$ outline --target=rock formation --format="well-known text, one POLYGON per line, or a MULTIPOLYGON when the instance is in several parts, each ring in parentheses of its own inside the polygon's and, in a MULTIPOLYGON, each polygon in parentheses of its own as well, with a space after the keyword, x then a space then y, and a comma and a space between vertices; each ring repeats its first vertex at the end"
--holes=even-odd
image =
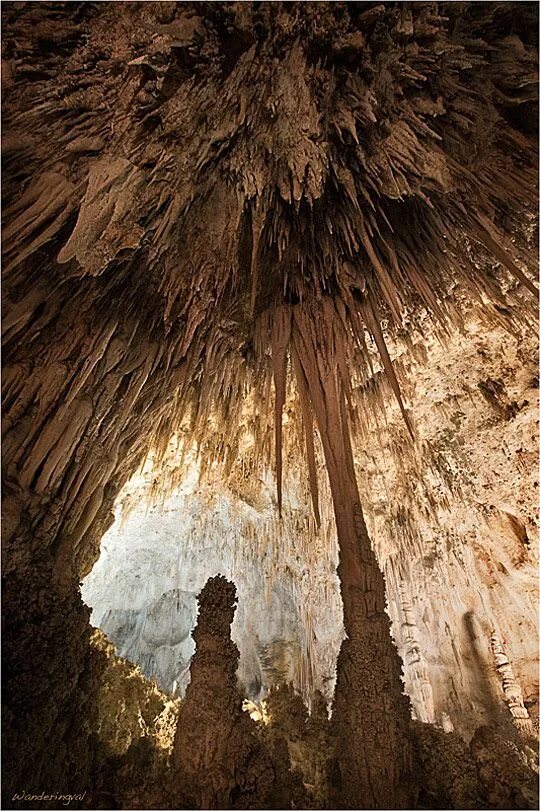
MULTIPOLYGON (((419 452, 407 444, 399 409, 386 401, 383 378, 358 395, 371 417, 369 430, 355 447, 355 462, 369 529, 380 566, 385 570, 392 633, 404 664, 405 685, 416 719, 452 728, 467 740, 500 709, 503 696, 500 677, 495 672, 490 638, 495 624, 532 719, 538 715, 537 518, 537 427, 536 342, 534 335, 509 336, 499 329, 483 329, 472 316, 466 330, 443 342, 419 340, 420 358, 397 353, 396 359, 413 382, 406 394, 415 414, 419 452), (510 419, 485 398, 479 385, 486 379, 504 380, 505 399, 516 404, 510 419), (472 640, 463 617, 472 610, 474 615, 472 640), (381 399, 385 404, 383 415, 374 410, 381 399)), ((199 467, 182 464, 182 448, 172 442, 164 468, 151 463, 125 487, 117 505, 116 521, 103 538, 101 558, 83 584, 84 600, 94 608, 91 623, 101 625, 123 654, 170 690, 175 680, 188 684, 191 627, 195 624, 195 596, 209 576, 219 570, 236 583, 240 599, 231 634, 240 651, 239 677, 249 699, 260 700, 272 685, 291 680, 309 705, 316 689, 332 700, 335 663, 341 642, 342 611, 335 572, 337 549, 331 502, 316 441, 319 487, 320 530, 314 528, 307 486, 302 487, 301 465, 293 452, 284 460, 287 482, 281 521, 277 517, 272 476, 245 479, 242 462, 234 465, 226 485, 218 472, 199 481, 199 467), (187 608, 194 620, 187 627, 187 608)), ((291 422, 284 426, 285 446, 292 445, 291 422)))
POLYGON ((140 671, 130 663, 116 656, 113 647, 101 631, 95 631, 90 645, 106 654, 106 665, 99 685, 97 731, 100 742, 102 783, 99 794, 90 799, 89 805, 105 808, 125 807, 142 809, 155 807, 169 800, 167 789, 169 781, 169 761, 175 735, 179 701, 174 701, 159 691, 153 683, 145 679, 140 671))
POLYGON ((118 755, 125 754, 132 744, 145 737, 151 738, 156 747, 167 752, 172 748, 178 710, 178 701, 171 701, 168 696, 160 692, 152 682, 144 678, 140 670, 127 661, 116 656, 112 645, 101 631, 95 630, 91 640, 92 646, 106 653, 107 662, 99 689, 99 710, 97 731, 100 739, 111 752, 118 755))
MULTIPOLYGON (((294 487, 290 476, 281 520, 276 517, 274 479, 244 481, 240 466, 226 486, 217 474, 198 480, 199 467, 195 462, 184 471, 182 488, 155 502, 151 497, 157 469, 151 464, 125 487, 119 499, 116 522, 103 539, 101 557, 82 585, 83 600, 93 607, 91 622, 104 630, 116 646, 119 654, 139 664, 146 675, 156 679, 162 689, 183 695, 189 679, 189 662, 195 646, 190 635, 196 621, 196 596, 208 578, 218 570, 237 585, 239 602, 232 628, 232 637, 240 651, 239 677, 246 697, 258 702, 273 684, 293 681, 308 702, 314 689, 324 690, 327 700, 331 699, 342 617, 337 578, 335 532, 329 503, 322 504, 322 527, 315 535, 308 497, 298 477, 294 487)), ((166 466, 172 472, 183 454, 173 442, 166 466)))
POLYGON ((313 697, 309 714, 300 694, 289 684, 281 684, 270 691, 265 701, 265 709, 267 716, 267 734, 269 738, 282 737, 287 742, 288 758, 292 768, 301 773, 306 792, 304 799, 304 806, 310 808, 324 808, 328 806, 328 792, 327 769, 328 754, 331 748, 326 701, 321 693, 316 693, 313 697))
POLYGON ((419 794, 415 805, 420 808, 458 808, 463 809, 482 808, 486 802, 482 794, 479 778, 469 748, 459 736, 451 732, 444 732, 432 725, 415 722, 414 727, 416 777, 419 794))
POLYGON ((172 762, 173 791, 179 808, 247 808, 272 807, 272 793, 277 785, 270 756, 255 734, 254 725, 249 716, 242 708, 242 697, 237 687, 236 672, 239 655, 238 650, 230 638, 230 629, 236 605, 236 588, 223 577, 217 576, 209 580, 198 597, 199 609, 197 625, 193 635, 196 645, 196 651, 191 664, 191 679, 179 715, 172 762))
POLYGON ((538 752, 524 747, 504 727, 500 729, 484 726, 477 730, 471 742, 471 752, 477 769, 479 780, 485 799, 484 804, 491 808, 524 808, 537 809, 539 802, 538 794, 539 782, 538 752))
POLYGON ((533 742, 535 737, 534 728, 527 710, 524 705, 522 691, 515 677, 513 670, 503 647, 494 631, 491 637, 491 646, 497 671, 501 678, 504 695, 511 714, 513 723, 520 736, 527 742, 533 742))
MULTIPOLYGON (((205 468, 220 465, 225 475, 239 455, 246 431, 254 436, 256 451, 246 462, 246 476, 273 462, 278 514, 283 512, 285 403, 293 396, 298 452, 304 452, 315 527, 321 522, 314 431, 320 440, 337 529, 340 589, 346 640, 340 654, 332 726, 339 737, 333 768, 336 801, 351 807, 394 807, 407 802, 412 746, 398 654, 391 638, 384 578, 367 530, 352 447, 367 426, 356 392, 375 376, 371 344, 411 438, 415 421, 388 347, 397 336, 411 349, 411 335, 429 317, 436 335, 460 328, 470 307, 483 323, 515 333, 529 325, 537 289, 532 279, 537 230, 536 55, 537 8, 530 3, 286 3, 81 3, 3 4, 3 404, 3 541, 5 754, 5 793, 87 790, 86 804, 100 803, 104 753, 97 734, 99 689, 107 658, 92 646, 88 612, 79 595, 79 584, 94 564, 119 491, 152 450, 162 460, 172 435, 185 429, 204 457, 205 468)), ((517 413, 496 379, 485 380, 481 394, 507 416, 517 413)), ((202 802, 216 802, 234 781, 217 782, 202 802)), ((252 792, 247 762, 236 804, 252 792)), ((463 633, 476 640, 476 613, 469 610, 463 633)), ((495 747, 481 739, 479 746, 491 762, 495 747)), ((231 689, 233 653, 228 647, 228 683, 231 689)), ((218 605, 230 617, 231 599, 218 605)), ((481 669, 480 647, 470 644, 481 669)))

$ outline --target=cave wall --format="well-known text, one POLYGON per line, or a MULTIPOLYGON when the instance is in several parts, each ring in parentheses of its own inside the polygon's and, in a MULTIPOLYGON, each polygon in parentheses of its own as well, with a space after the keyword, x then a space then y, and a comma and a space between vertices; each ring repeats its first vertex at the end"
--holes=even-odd
POLYGON ((426 364, 404 358, 412 411, 415 416, 419 453, 409 455, 396 411, 387 408, 389 430, 381 432, 382 448, 375 443, 358 457, 359 481, 366 484, 372 500, 368 520, 379 558, 386 574, 394 633, 405 663, 406 682, 418 719, 445 724, 449 718, 458 732, 469 737, 477 726, 497 714, 502 698, 501 680, 496 673, 489 639, 494 631, 503 641, 532 714, 538 716, 537 619, 538 587, 538 472, 534 450, 538 442, 537 344, 529 330, 513 336, 499 330, 485 331, 471 318, 465 337, 457 335, 443 346, 428 343, 426 364))
MULTIPOLYGON (((196 462, 186 468, 184 483, 177 492, 152 505, 151 489, 161 473, 150 464, 124 488, 117 504, 116 522, 103 538, 100 558, 82 585, 83 598, 93 609, 91 623, 103 629, 115 644, 119 654, 139 664, 148 677, 155 676, 162 689, 184 693, 189 677, 189 662, 195 647, 190 635, 196 621, 196 595, 209 577, 221 572, 238 586, 239 602, 232 628, 233 639, 240 649, 239 679, 248 698, 258 702, 273 684, 293 682, 309 704, 317 688, 330 700, 335 680, 335 661, 343 633, 341 607, 336 572, 336 541, 328 503, 323 514, 323 526, 317 534, 300 482, 289 479, 281 522, 276 516, 275 483, 271 475, 246 487, 237 481, 227 486, 218 474, 200 483, 196 462)), ((178 464, 178 452, 173 443, 169 464, 178 464)))

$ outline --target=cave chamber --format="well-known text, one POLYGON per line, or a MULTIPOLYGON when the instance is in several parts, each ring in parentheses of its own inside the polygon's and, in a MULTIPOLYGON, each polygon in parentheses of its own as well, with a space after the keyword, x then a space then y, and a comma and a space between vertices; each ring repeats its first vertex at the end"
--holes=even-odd
POLYGON ((5 808, 55 808, 61 796, 84 808, 534 808, 537 801, 538 666, 537 501, 538 382, 535 333, 537 240, 537 7, 529 3, 92 3, 12 2, 2 4, 3 168, 3 794, 5 808))

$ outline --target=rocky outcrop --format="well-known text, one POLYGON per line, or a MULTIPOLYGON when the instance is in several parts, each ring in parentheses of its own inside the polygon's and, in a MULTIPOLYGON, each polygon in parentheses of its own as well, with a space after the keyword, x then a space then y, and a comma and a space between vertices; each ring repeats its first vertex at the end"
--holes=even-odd
POLYGON ((301 808, 324 808, 328 805, 327 763, 331 745, 326 701, 320 692, 313 696, 309 713, 299 693, 289 684, 282 684, 272 688, 264 702, 265 706, 266 722, 265 730, 267 739, 282 738, 286 741, 291 768, 301 774, 305 791, 301 808))
POLYGON ((129 662, 116 656, 113 646, 100 630, 94 630, 90 646, 106 655, 106 664, 99 683, 97 728, 102 756, 100 792, 90 800, 97 808, 150 808, 170 804, 169 787, 169 761, 175 735, 179 703, 160 692, 152 681, 145 679, 139 669, 129 662))
POLYGON ((534 809, 538 807, 538 753, 520 741, 508 720, 502 718, 489 727, 480 727, 469 744, 452 732, 445 732, 430 725, 418 723, 413 724, 413 737, 415 744, 415 779, 418 793, 417 808, 441 808, 470 809, 478 808, 501 809, 534 809))
POLYGON ((160 692, 152 681, 145 679, 140 670, 131 663, 115 655, 114 647, 100 630, 95 630, 92 635, 91 642, 92 647, 105 653, 107 658, 105 667, 99 685, 99 694, 97 732, 103 745, 113 755, 124 755, 130 747, 142 738, 149 737, 153 745, 167 755, 172 748, 179 706, 179 702, 160 692))
MULTIPOLYGON (((10 607, 9 617, 3 616, 3 655, 7 664, 3 694, 3 725, 10 746, 3 746, 3 807, 35 808, 36 804, 15 798, 28 795, 79 795, 84 798, 78 807, 99 807, 103 790, 103 773, 106 756, 97 733, 98 721, 97 695, 107 662, 105 654, 90 645, 92 630, 89 624, 89 612, 76 592, 58 588, 53 567, 45 562, 24 566, 22 560, 12 572, 4 570, 3 598, 10 607)), ((41 802, 43 807, 56 808, 59 802, 53 799, 41 802)))
POLYGON ((413 723, 413 737, 415 749, 415 777, 417 796, 415 807, 429 809, 470 809, 486 807, 476 767, 467 744, 455 733, 442 731, 433 725, 417 722, 413 723))
POLYGON ((538 793, 539 777, 538 750, 524 746, 508 724, 481 727, 475 733, 470 745, 473 760, 476 766, 480 783, 487 807, 499 809, 537 809, 539 802, 538 793))

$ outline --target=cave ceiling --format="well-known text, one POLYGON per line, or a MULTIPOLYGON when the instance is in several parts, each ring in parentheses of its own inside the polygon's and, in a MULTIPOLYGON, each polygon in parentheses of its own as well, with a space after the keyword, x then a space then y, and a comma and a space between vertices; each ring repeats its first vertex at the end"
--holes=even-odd
POLYGON ((4 353, 8 361, 24 330, 27 342, 45 342, 61 302, 76 296, 82 317, 103 324, 95 350, 113 356, 115 343, 134 341, 134 334, 116 334, 118 313, 147 338, 147 349, 134 362, 152 374, 158 367, 169 390, 183 390, 156 423, 154 438, 168 433, 191 399, 194 434, 203 436, 212 408, 231 434, 238 423, 234 414, 249 390, 263 411, 268 375, 275 379, 277 466, 281 452, 279 417, 284 397, 286 350, 302 401, 308 354, 335 355, 344 389, 350 393, 351 368, 369 375, 366 335, 374 341, 397 398, 401 396, 386 347, 384 331, 404 330, 426 308, 445 330, 455 328, 463 298, 484 309, 487 317, 511 323, 524 317, 521 291, 535 291, 530 276, 536 174, 534 140, 527 136, 534 116, 534 62, 524 6, 519 32, 506 35, 510 8, 504 4, 473 4, 463 15, 456 5, 319 4, 307 23, 300 4, 182 4, 180 15, 168 3, 86 5, 6 6, 4 118, 5 192, 4 269, 8 310, 4 353), (56 261, 45 279, 39 269, 51 251, 56 261), (326 325, 310 336, 306 323, 326 325))

